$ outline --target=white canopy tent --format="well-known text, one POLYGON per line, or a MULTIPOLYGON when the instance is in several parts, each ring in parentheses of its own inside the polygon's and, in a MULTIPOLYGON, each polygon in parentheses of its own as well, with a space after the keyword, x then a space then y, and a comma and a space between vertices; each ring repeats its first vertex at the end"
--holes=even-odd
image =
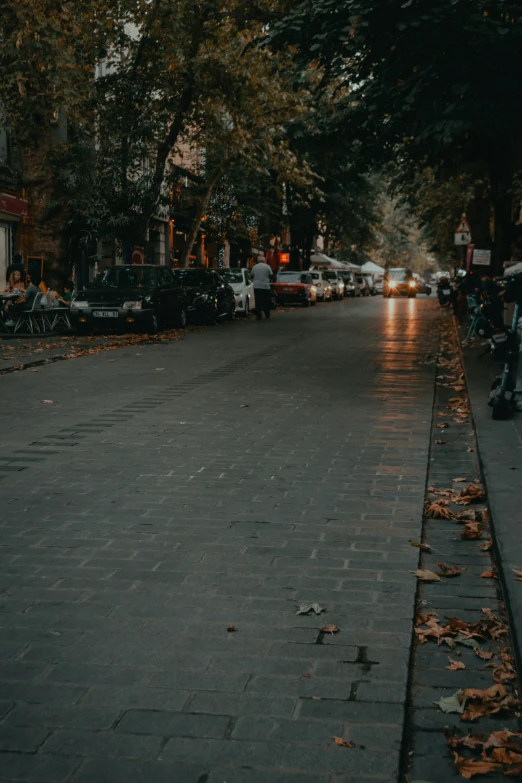
POLYGON ((384 275, 386 269, 371 261, 369 261, 361 266, 361 270, 363 273, 380 274, 384 275))
POLYGON ((310 258, 312 266, 328 269, 335 269, 354 270, 360 271, 361 267, 349 262, 342 262, 335 259, 331 258, 324 254, 320 253, 313 253, 310 258))

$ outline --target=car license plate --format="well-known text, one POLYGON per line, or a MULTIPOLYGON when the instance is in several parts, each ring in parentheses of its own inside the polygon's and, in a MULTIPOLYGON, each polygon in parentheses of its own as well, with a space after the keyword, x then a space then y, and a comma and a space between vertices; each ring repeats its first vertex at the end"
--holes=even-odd
POLYGON ((111 318, 118 317, 118 311, 116 310, 97 310, 93 311, 93 317, 104 318, 111 318))
POLYGON ((283 288, 282 291, 284 293, 294 293, 294 290, 291 288, 283 288))

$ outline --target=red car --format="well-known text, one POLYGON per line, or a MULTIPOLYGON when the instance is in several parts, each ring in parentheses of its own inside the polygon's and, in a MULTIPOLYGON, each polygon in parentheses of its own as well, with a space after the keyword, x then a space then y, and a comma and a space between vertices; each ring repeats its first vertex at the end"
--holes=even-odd
POLYGON ((317 296, 317 291, 313 283, 312 275, 306 272, 290 271, 279 271, 276 282, 272 283, 272 289, 277 299, 278 304, 301 304, 306 307, 316 304, 317 296))

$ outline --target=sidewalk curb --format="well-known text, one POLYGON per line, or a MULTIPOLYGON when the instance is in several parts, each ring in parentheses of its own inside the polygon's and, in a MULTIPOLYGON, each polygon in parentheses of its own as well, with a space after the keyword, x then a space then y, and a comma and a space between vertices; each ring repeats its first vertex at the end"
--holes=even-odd
POLYGON ((495 557, 497 565, 500 585, 509 621, 518 673, 522 674, 522 582, 518 583, 512 571, 514 567, 522 570, 522 498, 521 473, 507 469, 501 464, 500 454, 495 450, 504 443, 510 427, 512 435, 516 433, 511 421, 493 421, 487 403, 487 394, 489 390, 488 368, 484 368, 485 390, 474 381, 472 371, 472 357, 466 355, 462 349, 460 332, 454 319, 464 369, 472 419, 478 446, 478 458, 487 492, 487 501, 490 512, 490 525, 493 532, 495 557), (518 504, 518 508, 506 502, 513 497, 518 504))

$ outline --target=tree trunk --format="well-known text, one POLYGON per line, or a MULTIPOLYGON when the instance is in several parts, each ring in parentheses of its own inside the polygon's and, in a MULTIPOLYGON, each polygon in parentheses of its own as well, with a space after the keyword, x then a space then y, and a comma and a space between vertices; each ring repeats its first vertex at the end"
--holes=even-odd
POLYGON ((202 220, 207 210, 210 198, 215 186, 222 175, 226 166, 224 164, 214 171, 205 186, 205 190, 197 203, 195 214, 180 257, 180 267, 184 268, 188 266, 191 252, 196 241, 202 220))

